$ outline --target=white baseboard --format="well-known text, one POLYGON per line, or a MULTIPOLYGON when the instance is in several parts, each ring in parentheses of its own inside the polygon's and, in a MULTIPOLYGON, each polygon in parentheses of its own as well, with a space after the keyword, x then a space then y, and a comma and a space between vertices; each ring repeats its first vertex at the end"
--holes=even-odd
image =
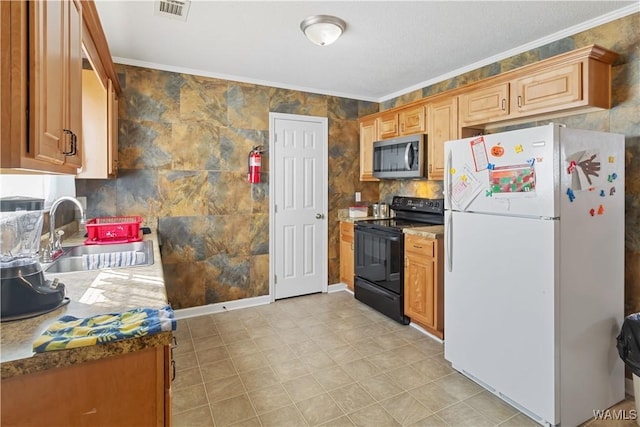
POLYGON ((271 299, 269 295, 264 296, 235 300, 227 302, 210 304, 203 306, 194 307, 174 310, 174 315, 177 320, 185 319, 198 316, 218 313, 226 311, 268 304, 271 303, 271 299))
POLYGON ((333 284, 328 286, 327 294, 328 293, 338 292, 341 291, 345 291, 345 290, 350 292, 347 287, 346 284, 342 283, 336 283, 338 284, 333 284))
POLYGON ((442 344, 444 341, 438 337, 432 334, 425 329, 418 325, 412 322, 408 325, 414 328, 438 342, 442 344))

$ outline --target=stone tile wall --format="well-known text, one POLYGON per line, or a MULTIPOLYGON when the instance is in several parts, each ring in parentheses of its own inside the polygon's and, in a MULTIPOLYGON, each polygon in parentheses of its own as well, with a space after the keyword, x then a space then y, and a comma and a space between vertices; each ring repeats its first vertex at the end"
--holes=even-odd
POLYGON ((378 184, 359 182, 359 132, 357 117, 378 111, 378 104, 334 97, 129 66, 117 66, 123 92, 119 104, 119 145, 120 171, 117 180, 77 180, 77 194, 88 197, 89 218, 99 216, 143 215, 145 223, 157 227, 162 246, 162 259, 169 299, 174 308, 192 307, 244 298, 267 295, 269 291, 269 216, 268 157, 263 157, 262 184, 252 185, 247 182, 247 155, 255 145, 268 146, 269 112, 329 117, 329 283, 339 283, 339 233, 337 211, 351 205, 355 191, 362 191, 364 200, 378 200, 378 184))

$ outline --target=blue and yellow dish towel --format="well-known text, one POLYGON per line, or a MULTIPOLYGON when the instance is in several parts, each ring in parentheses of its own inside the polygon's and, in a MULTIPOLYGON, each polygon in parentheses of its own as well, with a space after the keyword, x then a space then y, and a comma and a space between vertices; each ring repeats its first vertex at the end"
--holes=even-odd
POLYGON ((109 343, 121 340, 155 334, 176 329, 176 322, 172 308, 168 305, 160 309, 139 308, 120 313, 103 314, 85 318, 78 318, 71 316, 63 316, 50 326, 33 344, 33 349, 36 353, 109 343))

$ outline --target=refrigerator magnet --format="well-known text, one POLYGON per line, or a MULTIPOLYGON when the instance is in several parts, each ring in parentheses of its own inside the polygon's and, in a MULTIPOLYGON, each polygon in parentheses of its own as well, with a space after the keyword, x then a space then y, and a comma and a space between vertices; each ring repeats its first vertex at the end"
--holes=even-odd
POLYGON ((490 151, 490 152, 493 157, 502 157, 504 154, 504 149, 499 143, 490 148, 492 149, 490 151))
POLYGON ((488 157, 484 139, 483 135, 477 138, 470 141, 470 145, 474 162, 475 167, 475 171, 478 172, 487 169, 488 161, 488 157))
POLYGON ((602 204, 600 204, 598 208, 597 214, 599 215, 603 215, 604 211, 604 208, 602 204))
POLYGON ((516 145, 514 149, 515 149, 515 153, 518 154, 522 153, 524 150, 523 146, 521 144, 517 144, 519 145, 516 145))
POLYGON ((615 187, 611 187, 609 193, 610 196, 613 196, 615 193, 616 192, 615 187))

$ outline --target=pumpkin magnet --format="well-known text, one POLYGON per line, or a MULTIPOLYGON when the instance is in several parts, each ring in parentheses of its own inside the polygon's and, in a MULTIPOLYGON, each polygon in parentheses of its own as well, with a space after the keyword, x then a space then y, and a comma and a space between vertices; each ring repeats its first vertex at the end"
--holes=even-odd
POLYGON ((490 151, 492 156, 496 157, 500 157, 503 156, 504 152, 504 148, 500 145, 494 145, 491 149, 490 151))

